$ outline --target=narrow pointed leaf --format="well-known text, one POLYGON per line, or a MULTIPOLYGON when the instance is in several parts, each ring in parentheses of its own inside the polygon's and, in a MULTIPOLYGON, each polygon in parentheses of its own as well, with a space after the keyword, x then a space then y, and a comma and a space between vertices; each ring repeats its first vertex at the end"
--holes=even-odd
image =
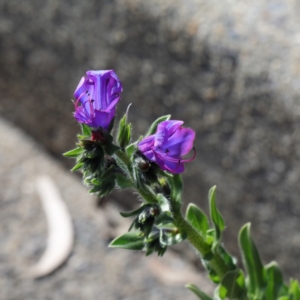
POLYGON ((83 165, 83 163, 79 162, 81 163, 77 163, 71 170, 72 172, 80 169, 83 165))
POLYGON ((75 158, 81 154, 81 153, 85 150, 79 147, 74 149, 73 149, 67 152, 63 153, 63 156, 74 158, 75 158))
POLYGON ((185 286, 185 287, 192 291, 199 299, 204 300, 214 300, 210 297, 205 293, 199 289, 196 285, 192 284, 188 284, 186 285, 185 286))
POLYGON ((167 115, 163 116, 155 120, 150 127, 150 128, 146 134, 145 136, 148 136, 154 134, 156 132, 158 124, 164 121, 166 121, 170 119, 171 117, 171 115, 167 115))
POLYGON ((139 233, 135 232, 128 232, 116 238, 110 243, 109 247, 114 248, 119 248, 131 250, 142 250, 144 246, 144 242, 143 241, 144 239, 139 233))
POLYGON ((216 206, 216 186, 215 186, 211 188, 209 192, 209 197, 210 215, 211 219, 215 227, 216 231, 216 236, 217 240, 219 240, 221 236, 221 234, 225 227, 224 221, 221 215, 216 206))
POLYGON ((245 267, 248 273, 249 279, 249 283, 248 290, 250 294, 260 298, 262 291, 266 286, 266 275, 257 249, 250 235, 250 223, 244 225, 241 229, 239 233, 239 245, 242 253, 243 261, 245 267))
POLYGON ((206 233, 209 228, 208 218, 207 217, 203 211, 196 205, 192 203, 190 203, 187 208, 186 213, 186 218, 189 222, 198 232, 204 236, 206 236, 206 233))

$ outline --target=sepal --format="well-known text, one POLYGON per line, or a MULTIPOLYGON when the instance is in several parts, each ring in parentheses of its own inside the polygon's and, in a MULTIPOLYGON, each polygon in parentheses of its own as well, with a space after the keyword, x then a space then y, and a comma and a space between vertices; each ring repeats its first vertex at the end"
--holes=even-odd
POLYGON ((82 134, 82 135, 86 137, 90 137, 92 133, 92 131, 91 127, 87 126, 86 124, 80 123, 82 134))
POLYGON ((160 117, 153 122, 150 127, 148 131, 145 136, 146 137, 155 133, 157 129, 157 127, 161 122, 169 120, 171 117, 171 115, 167 115, 160 117))
POLYGON ((125 148, 126 154, 130 157, 136 152, 137 148, 137 142, 133 142, 135 143, 130 144, 125 148))
POLYGON ((71 150, 64 153, 63 152, 63 156, 73 158, 79 157, 78 156, 85 150, 80 147, 78 147, 76 148, 71 150))

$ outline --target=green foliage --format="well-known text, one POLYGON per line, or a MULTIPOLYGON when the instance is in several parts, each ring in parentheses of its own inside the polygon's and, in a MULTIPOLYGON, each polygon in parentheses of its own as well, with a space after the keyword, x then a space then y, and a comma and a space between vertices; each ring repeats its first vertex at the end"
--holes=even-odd
POLYGON ((244 298, 246 294, 245 284, 245 280, 243 272, 240 270, 234 270, 236 271, 231 271, 226 273, 221 282, 218 289, 218 296, 222 299, 234 299, 239 300, 244 299, 244 298))
POLYGON ((258 300, 263 299, 263 292, 267 284, 266 272, 262 264, 259 254, 255 245, 250 235, 250 223, 244 225, 241 229, 239 233, 239 243, 243 258, 243 262, 248 274, 248 283, 247 285, 248 295, 254 299, 258 300))
POLYGON ((104 170, 100 171, 102 172, 94 173, 94 175, 85 176, 84 179, 84 184, 90 187, 89 193, 94 193, 99 197, 104 197, 108 195, 115 187, 116 180, 116 176, 115 169, 116 167, 113 162, 105 160, 105 163, 104 170))
POLYGON ((90 127, 85 124, 81 124, 83 123, 79 124, 81 125, 82 135, 88 138, 89 137, 91 136, 92 132, 92 131, 91 127, 90 127))
POLYGON ((127 155, 129 156, 127 157, 130 157, 136 152, 137 148, 137 142, 135 142, 133 143, 128 145, 125 150, 127 155))
POLYGON ((78 157, 78 156, 85 150, 79 147, 76 148, 67 152, 63 153, 63 155, 67 157, 74 158, 78 157))
POLYGON ((110 243, 109 247, 114 248, 120 248, 130 250, 142 250, 144 247, 144 238, 137 232, 128 232, 124 234, 117 237, 110 243))
POLYGON ((127 177, 120 174, 117 174, 116 178, 116 182, 118 186, 118 187, 122 189, 129 188, 133 187, 133 184, 131 180, 127 177))
POLYGON ((205 214, 199 207, 192 203, 190 203, 187 208, 186 213, 186 218, 193 227, 201 234, 205 237, 209 228, 209 224, 207 216, 205 214))
POLYGON ((179 211, 181 207, 182 200, 182 196, 183 186, 181 175, 177 174, 176 174, 171 177, 167 178, 167 180, 169 184, 171 192, 170 197, 171 201, 174 206, 173 209, 177 211, 179 211))
POLYGON ((220 239, 222 231, 224 230, 225 226, 224 221, 221 215, 216 206, 216 186, 215 186, 211 188, 209 192, 209 202, 210 212, 210 216, 215 228, 216 239, 217 241, 220 239))
POLYGON ((119 123, 119 127, 117 135, 117 142, 119 146, 123 149, 130 143, 132 126, 130 122, 129 124, 127 121, 127 114, 125 114, 122 118, 119 123))
POLYGON ((214 300, 210 297, 205 293, 199 289, 196 285, 190 284, 186 284, 185 287, 192 291, 199 299, 204 300, 214 300))
POLYGON ((300 298, 300 289, 299 282, 296 280, 292 279, 290 282, 289 290, 288 291, 290 298, 290 300, 299 300, 300 298))
POLYGON ((267 300, 271 300, 275 299, 285 291, 283 290, 287 290, 287 288, 284 284, 283 281, 283 277, 279 268, 276 262, 272 262, 266 266, 265 267, 266 276, 267 284, 265 291, 265 299, 267 300))
POLYGON ((171 117, 171 115, 166 115, 161 117, 160 117, 153 122, 145 136, 147 136, 151 135, 155 133, 157 129, 157 127, 161 122, 169 120, 171 117))

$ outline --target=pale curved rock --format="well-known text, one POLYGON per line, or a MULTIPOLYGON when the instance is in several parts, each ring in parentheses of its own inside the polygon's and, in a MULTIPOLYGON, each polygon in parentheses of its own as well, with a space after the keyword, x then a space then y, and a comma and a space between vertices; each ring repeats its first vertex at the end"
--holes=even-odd
POLYGON ((44 212, 47 220, 48 230, 47 246, 45 251, 39 261, 34 265, 30 271, 30 275, 36 278, 45 276, 51 273, 61 266, 68 258, 72 249, 74 241, 74 232, 71 217, 66 205, 63 200, 55 184, 51 178, 45 175, 40 177, 36 180, 36 187, 39 194, 44 212))

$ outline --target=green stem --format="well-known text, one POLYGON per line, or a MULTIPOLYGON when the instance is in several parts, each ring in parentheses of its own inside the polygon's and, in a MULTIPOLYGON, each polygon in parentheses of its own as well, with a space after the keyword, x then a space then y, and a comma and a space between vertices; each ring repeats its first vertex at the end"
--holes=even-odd
MULTIPOLYGON (((185 232, 187 235, 187 239, 193 246, 201 255, 203 257, 211 251, 211 246, 205 241, 204 237, 200 234, 192 227, 190 223, 185 220, 180 212, 181 211, 173 211, 174 224, 181 232, 185 232)), ((215 271, 222 280, 225 274, 229 271, 225 263, 218 253, 213 253, 213 259, 209 260, 209 264, 215 271)))

